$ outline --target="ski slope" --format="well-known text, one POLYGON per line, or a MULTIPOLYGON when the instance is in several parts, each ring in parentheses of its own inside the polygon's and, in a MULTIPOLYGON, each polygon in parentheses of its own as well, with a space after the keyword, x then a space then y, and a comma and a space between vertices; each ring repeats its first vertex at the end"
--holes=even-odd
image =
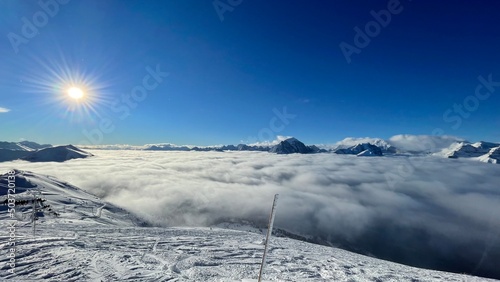
MULTIPOLYGON (((74 222, 70 224, 45 224, 41 225, 36 237, 31 237, 31 228, 25 227, 19 229, 16 275, 10 275, 3 268, 0 278, 10 281, 202 281, 241 281, 245 279, 256 279, 263 250, 262 235, 246 232, 216 228, 157 228, 135 227, 111 227, 74 222)), ((276 281, 495 281, 486 279, 458 274, 419 269, 356 254, 339 249, 316 245, 286 238, 272 238, 265 275, 265 280, 276 281)), ((6 261, 2 255, 2 264, 6 261)))

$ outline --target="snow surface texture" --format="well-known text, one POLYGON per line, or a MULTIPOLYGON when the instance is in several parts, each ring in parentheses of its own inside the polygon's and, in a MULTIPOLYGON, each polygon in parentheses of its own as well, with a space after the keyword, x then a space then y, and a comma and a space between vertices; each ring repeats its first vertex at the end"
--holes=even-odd
MULTIPOLYGON (((16 274, 10 274, 5 267, 0 267, 0 280, 5 281, 202 281, 256 281, 263 251, 262 234, 217 228, 164 228, 138 227, 136 220, 126 212, 89 194, 70 184, 52 177, 26 172, 18 172, 16 184, 22 195, 28 190, 39 189, 52 210, 59 212, 57 216, 44 211, 37 222, 36 236, 32 236, 29 220, 20 221, 16 230, 16 274)), ((271 238, 265 277, 266 281, 463 281, 489 281, 493 280, 470 276, 415 268, 352 253, 344 250, 307 243, 287 238, 271 238)), ((0 263, 6 265, 7 236, 1 234, 0 263)), ((3 208, 0 212, 0 228, 6 229, 7 212, 3 208)), ((21 219, 25 208, 18 208, 21 219)), ((30 215, 28 208, 24 213, 30 215)))
POLYGON ((422 157, 394 157, 360 158, 354 156, 330 154, 296 155, 279 155, 260 152, 168 152, 135 151, 97 151, 95 157, 51 164, 31 163, 20 161, 0 163, 0 171, 6 171, 13 167, 57 176, 134 213, 151 223, 163 226, 209 226, 230 220, 248 220, 259 226, 265 226, 273 195, 279 193, 281 197, 276 217, 276 227, 322 242, 328 242, 347 249, 416 266, 499 277, 500 246, 499 242, 500 226, 498 219, 500 212, 500 166, 459 159, 453 160, 430 156, 422 157))

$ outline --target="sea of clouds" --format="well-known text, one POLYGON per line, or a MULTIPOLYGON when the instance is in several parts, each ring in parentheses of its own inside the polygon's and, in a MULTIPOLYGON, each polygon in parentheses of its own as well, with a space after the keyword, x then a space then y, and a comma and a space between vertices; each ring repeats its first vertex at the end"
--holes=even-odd
POLYGON ((13 168, 56 176, 136 214, 152 224, 164 226, 207 226, 230 220, 248 220, 263 226, 267 221, 274 194, 280 194, 275 226, 299 234, 313 236, 351 250, 416 266, 500 277, 498 266, 500 259, 500 165, 486 164, 471 160, 449 159, 434 157, 360 157, 334 154, 292 155, 279 155, 262 152, 176 152, 121 150, 94 150, 95 157, 59 163, 30 163, 22 161, 0 163, 0 172, 4 173, 13 168))

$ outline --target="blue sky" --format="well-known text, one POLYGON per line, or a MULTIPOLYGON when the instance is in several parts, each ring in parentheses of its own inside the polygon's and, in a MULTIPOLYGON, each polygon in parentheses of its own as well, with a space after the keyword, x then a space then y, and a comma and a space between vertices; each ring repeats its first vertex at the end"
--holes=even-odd
POLYGON ((46 10, 35 1, 7 1, 0 2, 0 26, 3 37, 0 41, 0 139, 11 141, 26 139, 44 143, 142 144, 163 142, 203 145, 264 141, 275 135, 294 136, 307 143, 332 143, 346 137, 388 137, 398 134, 434 134, 439 127, 440 133, 459 136, 472 141, 481 140, 500 141, 500 30, 499 3, 495 1, 432 1, 253 1, 221 0, 215 4, 211 1, 122 1, 44 0, 46 10), (371 23, 372 32, 367 46, 357 45, 355 26, 363 30, 375 19, 373 13, 392 16, 384 25, 371 23), (88 96, 80 102, 68 101, 66 91, 71 85, 83 88, 88 96), (347 59, 340 47, 342 42, 358 50, 347 59), (478 76, 490 81, 489 86, 479 81, 478 76), (33 34, 28 25, 38 29, 33 34), (144 90, 144 79, 150 90, 144 90), (284 107, 289 117, 283 118, 284 107))

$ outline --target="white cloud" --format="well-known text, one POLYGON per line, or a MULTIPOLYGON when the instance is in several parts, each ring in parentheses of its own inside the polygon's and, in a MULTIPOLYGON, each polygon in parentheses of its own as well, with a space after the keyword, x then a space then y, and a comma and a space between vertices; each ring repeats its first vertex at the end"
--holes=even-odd
POLYGON ((2 107, 0 107, 0 113, 5 113, 10 112, 10 109, 2 107))
POLYGON ((334 148, 340 147, 344 148, 349 147, 359 144, 364 143, 370 143, 378 146, 382 146, 385 147, 389 145, 385 140, 378 138, 367 137, 359 138, 348 137, 336 143, 332 146, 329 147, 334 148))
POLYGON ((77 145, 79 148, 87 150, 94 150, 92 149, 99 150, 142 150, 146 148, 146 146, 144 145, 137 146, 137 145, 120 144, 117 144, 113 145, 77 145))
POLYGON ((272 146, 276 145, 285 140, 289 138, 291 138, 294 136, 285 136, 277 135, 275 140, 269 141, 267 141, 258 142, 252 143, 247 145, 256 146, 263 146, 265 147, 272 146))
POLYGON ((414 135, 396 135, 386 140, 380 138, 366 137, 357 138, 353 137, 349 137, 337 142, 334 144, 318 145, 319 147, 327 149, 345 148, 362 143, 370 143, 378 146, 388 148, 386 147, 392 146, 396 147, 399 151, 406 152, 430 152, 435 153, 447 148, 456 142, 464 141, 464 139, 454 136, 414 135))
MULTIPOLYGON (((97 157, 60 163, 30 163, 18 161, 0 164, 0 171, 5 172, 13 167, 58 177, 106 199, 135 213, 154 223, 165 226, 188 225, 208 225, 230 219, 246 219, 265 225, 274 193, 280 193, 276 223, 276 227, 329 240, 337 244, 366 252, 379 257, 430 267, 439 266, 462 272, 472 272, 462 266, 478 266, 478 272, 496 271, 497 263, 500 259, 499 225, 500 205, 500 166, 462 160, 452 160, 434 157, 416 158, 397 157, 363 158, 352 156, 329 154, 301 155, 278 155, 261 152, 159 152, 137 151, 92 151, 97 157), (387 175, 403 174, 402 181, 391 186, 387 181, 387 175), (415 163, 410 174, 401 169, 415 163), (487 254, 482 262, 483 254, 487 254)), ((408 140, 405 136, 393 140, 408 140)))
POLYGON ((399 149, 407 151, 416 151, 437 152, 449 147, 451 145, 456 142, 464 141, 463 139, 453 136, 449 136, 445 135, 441 136, 425 135, 395 135, 388 140, 388 142, 399 149))

